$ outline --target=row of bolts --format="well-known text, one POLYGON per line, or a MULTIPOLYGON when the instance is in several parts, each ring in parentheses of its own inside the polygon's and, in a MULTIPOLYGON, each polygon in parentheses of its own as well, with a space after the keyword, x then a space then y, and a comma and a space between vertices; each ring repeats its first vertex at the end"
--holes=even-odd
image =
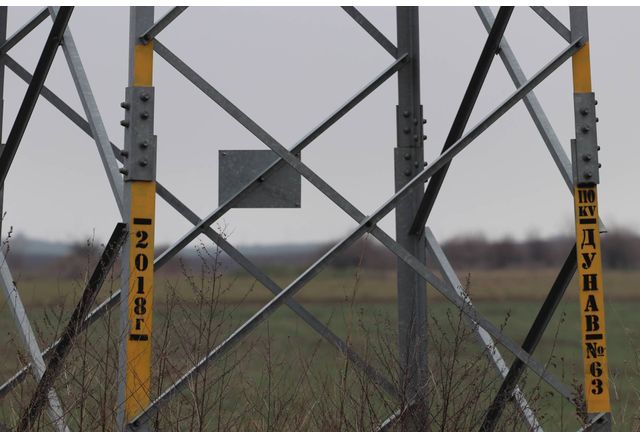
MULTIPOLYGON (((140 99, 144 102, 148 101, 150 98, 149 94, 145 92, 140 94, 140 99)), ((145 111, 140 114, 141 119, 145 120, 149 118, 150 116, 149 112, 145 111)), ((148 140, 145 140, 140 143, 140 146, 145 149, 151 144, 148 140)), ((124 109, 129 110, 131 105, 127 102, 123 102, 119 105, 124 109)), ((139 165, 143 167, 148 165, 148 159, 143 159, 139 161, 139 165)), ((129 127, 130 123, 126 120, 121 120, 120 123, 125 128, 129 127)), ((126 168, 122 168, 118 171, 126 176, 128 174, 128 170, 126 168)), ((122 150, 121 155, 126 158, 129 154, 128 151, 122 150)))
MULTIPOLYGON (((149 118, 150 115, 146 110, 140 114, 141 118, 145 120, 149 118)), ((142 101, 148 101, 149 97, 148 93, 143 93, 140 97, 142 101)), ((148 140, 145 140, 139 145, 143 148, 147 148, 150 144, 148 140)), ((121 107, 127 110, 130 108, 130 104, 126 102, 121 102, 121 107)), ((582 133, 587 133, 590 129, 589 125, 584 125, 581 129, 582 133)), ((591 154, 585 154, 582 160, 589 162, 592 158, 591 154)), ((143 159, 138 163, 143 167, 148 165, 147 159, 143 159)), ((587 108, 584 108, 580 110, 581 114, 586 116, 589 112, 587 108)), ((125 127, 129 127, 129 121, 123 120, 119 123, 125 127)), ((404 155, 404 160, 411 160, 411 155, 409 152, 404 155)), ((120 171, 122 174, 127 175, 129 171, 125 168, 121 168, 120 171)), ((410 132, 410 128, 406 125, 402 131, 407 134, 410 132)), ((403 172, 407 176, 411 175, 411 171, 409 167, 403 172)), ((128 157, 128 152, 123 150, 120 154, 124 157, 128 157)), ((406 110, 403 114, 404 117, 409 117, 410 113, 406 110)), ((593 175, 588 172, 584 176, 589 178, 593 175)), ((418 139, 418 135, 414 135, 413 138, 416 142, 418 139)), ((419 165, 417 161, 413 164, 417 169, 419 165)), ((417 119, 413 119, 414 125, 417 125, 417 119)), ((423 118, 422 123, 426 124, 427 120, 423 118)), ((427 136, 423 134, 422 139, 426 140, 427 136)), ((426 160, 422 166, 427 166, 426 160)), ((597 105, 599 101, 595 100, 595 105, 597 105)), ((596 117, 596 122, 599 122, 599 118, 596 117)), ((596 150, 600 150, 600 146, 598 146, 596 150)), ((599 168, 603 165, 599 164, 599 168)), ((263 177, 260 181, 264 181, 263 177)))

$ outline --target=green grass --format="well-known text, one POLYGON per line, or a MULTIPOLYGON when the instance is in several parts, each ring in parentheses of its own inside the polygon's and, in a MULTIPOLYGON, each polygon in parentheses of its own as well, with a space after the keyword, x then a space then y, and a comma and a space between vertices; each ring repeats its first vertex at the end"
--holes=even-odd
MULTIPOLYGON (((289 309, 281 308, 225 360, 210 368, 208 379, 200 384, 208 389, 206 421, 189 419, 189 408, 180 413, 180 405, 198 404, 184 395, 165 409, 161 429, 200 429, 292 430, 301 429, 370 429, 394 407, 392 400, 376 393, 370 402, 373 413, 359 413, 357 401, 352 400, 341 413, 349 413, 349 419, 338 422, 337 406, 344 403, 343 391, 348 387, 356 396, 361 389, 360 375, 349 368, 347 384, 338 385, 346 366, 342 357, 289 309)), ((202 355, 260 308, 272 295, 245 274, 225 274, 213 289, 210 276, 195 274, 191 285, 184 276, 157 278, 154 318, 156 344, 155 369, 163 371, 163 382, 154 381, 154 393, 179 376, 202 355), (203 338, 209 314, 215 314, 213 335, 210 340, 203 338), (212 292, 216 297, 215 311, 209 313, 207 294, 212 292), (165 350, 160 346, 166 324, 170 329, 165 350)), ((295 296, 318 318, 383 370, 389 367, 374 356, 377 351, 394 351, 396 319, 394 274, 389 272, 363 273, 357 278, 352 270, 327 270, 295 296)), ((606 272, 607 330, 614 424, 615 431, 638 430, 640 374, 637 316, 640 311, 640 301, 632 300, 640 277, 638 272, 606 272)), ((497 325, 504 324, 504 332, 518 342, 522 341, 553 280, 554 271, 502 271, 470 273, 470 295, 480 312, 497 325)), ((576 286, 572 285, 547 330, 534 356, 569 384, 582 383, 582 367, 576 286)), ((83 376, 85 387, 95 386, 111 393, 107 400, 113 404, 117 340, 112 331, 117 327, 117 313, 114 309, 110 325, 100 321, 81 342, 100 353, 83 357, 79 346, 74 350, 73 367, 57 386, 66 405, 75 400, 72 394, 83 376)), ((18 285, 32 322, 41 336, 43 345, 53 339, 68 315, 81 291, 82 281, 18 280, 18 285)), ((571 430, 579 426, 572 406, 557 395, 548 394, 549 389, 530 372, 525 381, 525 390, 531 391, 546 430, 571 430)), ((450 352, 436 352, 437 340, 452 335, 458 313, 433 290, 429 289, 429 312, 432 338, 429 360, 436 382, 439 375, 435 372, 448 364, 450 352)), ((4 381, 14 373, 24 359, 6 304, 2 303, 0 310, 0 329, 4 335, 0 348, 4 361, 0 363, 0 378, 4 381)), ((94 411, 105 410, 105 403, 87 403, 85 407, 74 401, 71 424, 77 429, 112 429, 111 410, 100 418, 94 411)), ((0 403, 0 421, 11 424, 33 385, 30 379, 0 403)), ((479 405, 458 428, 476 425, 500 382, 491 371, 487 387, 482 393, 479 405)), ((476 361, 478 353, 472 338, 466 336, 462 361, 476 361)), ((295 278, 296 273, 279 270, 273 272, 273 279, 282 287, 295 278)), ((101 293, 101 299, 120 283, 113 278, 101 293)), ((509 364, 513 359, 502 346, 500 350, 509 364)), ((191 387, 193 394, 204 395, 203 390, 191 387)), ((523 427, 506 423, 504 429, 523 427)), ((468 273, 459 273, 464 283, 468 273)), ((460 383, 468 382, 469 377, 462 377, 460 383)))

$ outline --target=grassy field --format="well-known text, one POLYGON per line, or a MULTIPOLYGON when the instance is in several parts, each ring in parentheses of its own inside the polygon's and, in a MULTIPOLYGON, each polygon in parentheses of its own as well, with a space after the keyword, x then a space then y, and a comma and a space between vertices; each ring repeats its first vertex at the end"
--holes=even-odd
MULTIPOLYGON (((235 351, 192 380, 184 393, 162 410, 156 425, 165 430, 371 430, 398 406, 396 400, 369 383, 359 372, 289 309, 281 308, 235 351)), ((170 277, 157 276, 154 316, 154 397, 273 296, 248 276, 240 273, 217 274, 205 268, 202 272, 170 277)), ((395 346, 396 340, 395 273, 329 269, 296 294, 296 299, 340 336, 344 338, 373 365, 396 381, 395 346)), ((500 382, 468 331, 461 329, 459 313, 434 290, 429 288, 429 363, 431 371, 432 429, 476 430, 500 382)), ((108 430, 113 428, 117 355, 117 314, 116 310, 82 336, 57 387, 73 429, 108 430)), ((640 280, 639 272, 612 271, 605 273, 607 325, 614 423, 614 430, 638 430, 640 423, 640 372, 637 316, 640 309, 637 291, 640 280)), ((478 309, 517 342, 521 342, 553 281, 554 271, 502 271, 458 273, 478 309)), ((572 284, 534 356, 572 386, 579 386, 582 380, 577 294, 577 286, 572 284)), ((17 285, 43 345, 52 341, 60 331, 82 289, 83 281, 22 279, 17 275, 17 285)), ((522 383, 546 430, 575 430, 578 426, 575 409, 530 373, 522 383)), ((4 383, 26 361, 5 302, 1 303, 0 327, 2 331, 0 377, 4 383)), ((31 377, 0 403, 0 421, 12 426, 34 387, 31 377)), ((510 404, 499 428, 506 430, 525 428, 510 404)), ((292 281, 297 273, 270 269, 270 274, 281 287, 292 281)), ((119 286, 118 278, 112 278, 101 293, 101 299, 119 286)), ((501 348, 509 364, 514 358, 501 348)), ((41 428, 47 429, 48 420, 43 416, 41 428)))

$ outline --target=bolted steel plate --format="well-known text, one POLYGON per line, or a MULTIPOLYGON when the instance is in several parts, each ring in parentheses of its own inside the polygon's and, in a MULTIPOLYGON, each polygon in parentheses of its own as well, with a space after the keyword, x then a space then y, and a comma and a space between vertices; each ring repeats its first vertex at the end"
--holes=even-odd
MULTIPOLYGON (((279 158, 272 150, 219 150, 219 205, 223 204, 247 185, 258 178, 262 172, 279 158)), ((284 163, 259 183, 259 187, 255 188, 233 206, 235 208, 299 208, 301 204, 301 175, 288 165, 284 163)))

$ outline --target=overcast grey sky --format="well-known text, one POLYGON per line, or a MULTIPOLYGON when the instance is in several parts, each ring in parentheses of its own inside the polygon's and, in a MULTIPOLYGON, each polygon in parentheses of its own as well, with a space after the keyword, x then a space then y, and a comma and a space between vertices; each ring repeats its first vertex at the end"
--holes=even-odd
MULTIPOLYGON (((190 7, 158 38, 285 146, 289 147, 392 62, 392 58, 338 7, 264 8, 190 7)), ((490 237, 525 237, 533 233, 547 236, 572 230, 573 213, 571 196, 521 102, 454 160, 429 223, 440 240, 463 233, 483 232, 490 237)), ((93 234, 106 240, 119 218, 94 142, 41 98, 7 179, 5 194, 6 229, 49 240, 76 240, 93 234)), ((600 214, 609 227, 620 225, 637 229, 640 209, 634 189, 640 154, 637 140, 640 64, 635 45, 639 37, 640 8, 589 8, 593 87, 597 97, 601 154, 600 214)), ((156 90, 156 132, 158 136, 158 179, 202 217, 217 207, 217 149, 267 149, 263 145, 156 55, 154 78, 156 90)), ((303 160, 365 213, 370 213, 392 195, 397 83, 394 77, 303 151, 303 160)), ((429 162, 439 154, 487 34, 473 7, 420 7, 422 103, 427 120, 425 154, 429 162)), ((76 7, 70 25, 112 142, 122 146, 121 107, 127 75, 128 7, 76 7)), ((345 235, 356 223, 303 179, 302 209, 233 209, 220 223, 234 243, 245 244, 333 240, 345 235)), ((531 76, 567 44, 528 8, 517 7, 505 34, 526 73, 531 76)), ((570 63, 565 64, 535 90, 567 152, 574 133, 570 63)), ((476 123, 515 89, 500 60, 496 58, 468 127, 476 123)), ((156 242, 171 243, 189 230, 190 224, 159 199, 156 242)), ((83 115, 63 54, 59 51, 46 83, 83 115)), ((10 53, 32 72, 51 24, 49 19, 10 53)), ((6 72, 4 124, 6 137, 27 86, 12 73, 6 72)), ((361 7, 361 11, 385 33, 395 43, 395 12, 393 7, 361 7)), ((38 12, 34 7, 10 7, 9 34, 38 12)), ((551 8, 564 23, 568 24, 568 8, 551 8)), ((380 225, 393 235, 392 213, 380 225)), ((156 7, 156 18, 169 10, 165 7, 156 7)))

